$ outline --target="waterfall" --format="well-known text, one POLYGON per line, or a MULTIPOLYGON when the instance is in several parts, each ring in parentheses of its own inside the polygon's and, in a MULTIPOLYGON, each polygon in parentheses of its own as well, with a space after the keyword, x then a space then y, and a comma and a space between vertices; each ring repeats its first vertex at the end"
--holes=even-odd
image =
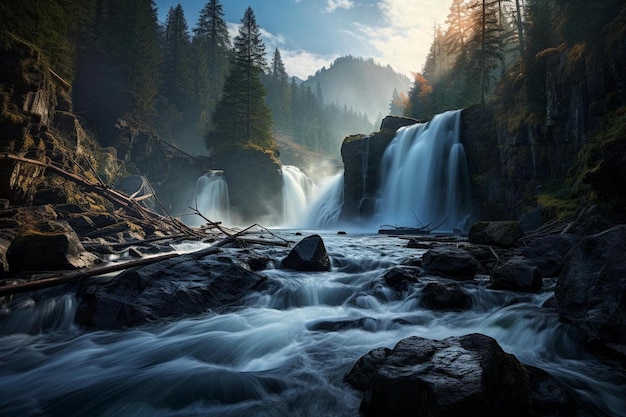
POLYGON ((343 204, 344 173, 343 170, 322 182, 318 188, 317 196, 313 200, 307 216, 306 226, 311 228, 322 229, 326 229, 335 226, 338 222, 341 212, 343 204))
POLYGON ((462 228, 464 221, 470 210, 469 180, 464 148, 459 141, 461 111, 450 111, 435 116, 429 123, 413 125, 399 129, 393 141, 386 149, 382 162, 382 185, 377 212, 374 220, 382 224, 411 227, 428 227, 433 228, 441 224, 438 231, 462 228))
POLYGON ((221 170, 212 170, 198 178, 196 186, 196 192, 195 203, 196 207, 201 214, 212 221, 220 221, 224 223, 230 223, 230 208, 228 186, 221 170))
POLYGON ((297 167, 289 165, 283 165, 282 169, 283 183, 283 217, 282 226, 287 227, 297 227, 303 224, 315 186, 313 182, 297 167))

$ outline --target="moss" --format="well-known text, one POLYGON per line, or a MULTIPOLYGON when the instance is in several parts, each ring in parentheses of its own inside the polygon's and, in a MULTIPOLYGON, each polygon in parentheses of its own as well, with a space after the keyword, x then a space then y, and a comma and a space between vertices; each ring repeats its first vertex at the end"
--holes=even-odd
POLYGON ((544 192, 537 195, 537 204, 544 209, 544 216, 548 219, 565 219, 575 215, 579 208, 580 204, 573 191, 573 187, 570 181, 564 183, 556 180, 552 180, 544 184, 544 192))
POLYGON ((344 144, 347 143, 359 140, 361 140, 367 136, 362 134, 357 134, 355 135, 351 135, 346 137, 343 142, 344 144))
POLYGON ((576 44, 570 48, 567 55, 567 59, 565 69, 566 74, 569 75, 573 74, 580 65, 580 64, 584 62, 587 47, 585 43, 580 44, 576 44))

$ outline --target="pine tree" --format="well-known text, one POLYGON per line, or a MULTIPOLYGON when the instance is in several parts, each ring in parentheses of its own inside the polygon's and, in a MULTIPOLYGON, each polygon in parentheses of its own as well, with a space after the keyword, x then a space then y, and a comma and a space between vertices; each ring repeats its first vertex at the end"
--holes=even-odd
POLYGON ((280 131, 285 133, 291 131, 291 113, 290 109, 291 105, 290 101, 289 77, 287 73, 278 48, 276 48, 272 59, 267 98, 267 102, 272 112, 273 119, 275 123, 275 127, 280 131))
POLYGON ((193 48, 195 60, 194 65, 194 93, 196 107, 200 117, 200 126, 204 125, 203 121, 214 109, 221 95, 228 69, 228 62, 230 58, 231 43, 226 22, 224 18, 223 7, 218 0, 209 0, 201 11, 197 25, 194 29, 193 48))
POLYGON ((255 146, 264 149, 274 149, 275 145, 271 131, 271 113, 265 102, 265 96, 266 92, 259 75, 266 69, 265 49, 253 10, 249 7, 245 12, 239 32, 234 42, 234 57, 229 74, 225 82, 223 95, 218 104, 212 118, 213 127, 207 136, 207 143, 208 147, 219 153, 247 146, 255 146))
POLYGON ((179 3, 175 8, 171 7, 168 13, 165 26, 163 45, 163 76, 162 89, 163 95, 168 101, 176 106, 177 110, 183 112, 188 110, 190 93, 191 93, 190 52, 191 43, 187 24, 182 7, 179 3))

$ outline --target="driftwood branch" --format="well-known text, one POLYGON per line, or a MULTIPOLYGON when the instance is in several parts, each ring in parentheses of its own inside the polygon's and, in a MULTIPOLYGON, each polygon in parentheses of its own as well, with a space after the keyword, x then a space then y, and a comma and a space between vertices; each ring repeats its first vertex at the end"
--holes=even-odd
MULTIPOLYGON (((70 172, 49 162, 32 159, 9 153, 1 153, 0 158, 30 164, 54 171, 58 175, 77 184, 90 192, 95 193, 110 201, 116 208, 120 208, 133 217, 153 224, 165 226, 166 218, 158 214, 151 211, 139 203, 137 199, 131 198, 118 191, 103 184, 93 182, 76 174, 70 172)), ((199 234, 170 217, 167 225, 189 236, 200 237, 199 234)))

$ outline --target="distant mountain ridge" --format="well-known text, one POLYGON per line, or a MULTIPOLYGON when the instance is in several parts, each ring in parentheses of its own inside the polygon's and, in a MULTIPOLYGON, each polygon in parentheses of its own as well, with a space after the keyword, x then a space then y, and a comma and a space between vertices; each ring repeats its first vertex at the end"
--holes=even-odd
POLYGON ((381 66, 371 59, 349 56, 337 58, 328 68, 324 67, 316 72, 315 76, 311 76, 302 84, 310 87, 312 91, 316 93, 319 83, 325 104, 335 103, 341 106, 345 105, 357 112, 365 112, 371 122, 375 122, 380 117, 388 114, 393 91, 395 89, 399 92, 408 92, 411 87, 411 80, 405 75, 395 72, 391 66, 381 66))

